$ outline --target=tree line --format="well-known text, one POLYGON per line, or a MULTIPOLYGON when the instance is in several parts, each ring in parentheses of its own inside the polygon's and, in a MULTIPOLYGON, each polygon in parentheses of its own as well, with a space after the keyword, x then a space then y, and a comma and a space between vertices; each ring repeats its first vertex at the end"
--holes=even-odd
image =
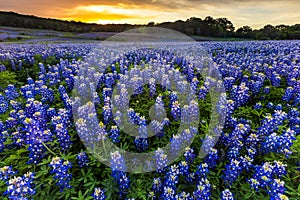
POLYGON ((150 22, 146 25, 118 24, 110 24, 104 25, 92 23, 87 23, 72 21, 67 21, 55 19, 43 18, 30 15, 24 15, 12 12, 0 12, 0 26, 5 26, 38 29, 44 29, 67 32, 76 32, 80 33, 93 32, 122 32, 133 28, 144 27, 146 26, 151 27, 159 27, 172 29, 188 35, 194 35, 210 37, 231 38, 229 37, 256 39, 258 40, 277 39, 300 39, 300 24, 296 24, 291 26, 285 25, 279 25, 275 26, 271 25, 266 25, 260 29, 253 29, 249 26, 244 26, 236 29, 231 21, 226 18, 215 18, 208 16, 203 19, 195 17, 191 17, 185 21, 181 20, 178 20, 174 22, 168 22, 158 23, 150 22))

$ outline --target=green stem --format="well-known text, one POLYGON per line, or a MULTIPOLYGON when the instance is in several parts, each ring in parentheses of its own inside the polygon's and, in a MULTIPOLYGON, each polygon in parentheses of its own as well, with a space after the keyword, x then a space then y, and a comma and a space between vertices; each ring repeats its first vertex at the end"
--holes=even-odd
POLYGON ((42 142, 43 146, 51 153, 55 156, 57 156, 57 154, 56 154, 50 149, 48 147, 44 142, 42 142))

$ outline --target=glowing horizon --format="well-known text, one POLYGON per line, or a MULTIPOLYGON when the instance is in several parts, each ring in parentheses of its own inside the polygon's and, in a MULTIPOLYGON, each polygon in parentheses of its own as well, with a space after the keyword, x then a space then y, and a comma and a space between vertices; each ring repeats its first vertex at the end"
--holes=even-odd
POLYGON ((198 17, 203 19, 207 16, 211 16, 214 18, 225 17, 231 21, 236 28, 246 25, 256 29, 268 24, 277 25, 282 24, 291 25, 300 23, 300 13, 297 8, 300 6, 300 1, 294 0, 277 0, 273 1, 269 0, 264 1, 254 0, 214 0, 210 1, 198 0, 171 0, 167 3, 161 0, 148 0, 141 2, 137 0, 130 1, 124 0, 120 2, 108 1, 86 0, 82 1, 76 0, 72 1, 64 0, 54 0, 41 2, 37 0, 11 0, 7 2, 0 2, 1 11, 11 11, 23 14, 28 14, 43 17, 67 20, 82 21, 80 22, 103 24, 146 24, 150 22, 157 23, 180 20, 185 20, 191 17, 198 17))

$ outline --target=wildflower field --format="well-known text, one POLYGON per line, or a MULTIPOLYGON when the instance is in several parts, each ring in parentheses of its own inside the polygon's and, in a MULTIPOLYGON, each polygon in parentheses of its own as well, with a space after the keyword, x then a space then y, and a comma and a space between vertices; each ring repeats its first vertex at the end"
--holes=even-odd
POLYGON ((215 145, 201 158, 198 154, 209 130, 209 124, 214 118, 212 104, 212 95, 208 92, 214 79, 205 79, 185 59, 165 51, 146 49, 133 50, 106 66, 98 62, 94 65, 104 69, 94 74, 93 78, 97 82, 92 94, 96 115, 90 115, 89 107, 85 107, 87 115, 75 117, 73 108, 78 99, 74 98, 74 87, 78 88, 77 94, 84 96, 89 90, 89 81, 80 81, 80 70, 87 66, 86 57, 100 44, 86 43, 0 44, 0 199, 40 199, 44 200, 65 199, 79 200, 94 199, 101 200, 114 199, 204 200, 208 199, 237 200, 251 199, 296 200, 300 199, 300 78, 300 41, 290 41, 199 42, 199 45, 204 46, 213 64, 219 71, 226 96, 222 99, 224 103, 223 110, 224 124, 215 145), (141 153, 153 152, 153 162, 162 167, 142 173, 135 173, 125 169, 127 165, 119 151, 110 153, 109 166, 101 162, 87 147, 87 143, 96 143, 100 141, 109 142, 126 151, 141 153), (189 84, 197 99, 184 107, 179 100, 179 93, 169 90, 155 81, 154 76, 168 84, 168 78, 176 75, 170 72, 171 68, 182 75, 178 77, 175 87, 179 90, 189 84), (123 131, 118 122, 120 115, 115 116, 112 110, 117 107, 126 108, 129 123, 137 124, 139 136, 134 136, 123 131), (197 118, 197 128, 185 129, 183 135, 177 135, 182 118, 187 120, 197 118), (170 165, 164 166, 171 159, 162 149, 169 144, 171 152, 175 152, 176 158, 170 165), (156 116, 162 110, 166 111, 162 120, 151 123, 150 107, 156 116), (195 135, 189 146, 181 150, 181 145, 191 134, 195 135), (99 126, 99 132, 93 133, 93 138, 89 135, 82 137, 93 126, 99 126), (154 75, 139 72, 139 68, 154 69, 154 75), (140 76, 149 76, 149 82, 145 84, 140 81, 140 76), (149 126, 155 134, 150 137, 139 137, 143 134, 148 135, 149 126), (128 87, 134 87, 133 94, 127 99, 128 87), (121 93, 113 99, 113 90, 117 90, 121 93), (129 103, 129 107, 124 106, 125 98, 129 103), (97 124, 93 117, 98 118, 97 124))

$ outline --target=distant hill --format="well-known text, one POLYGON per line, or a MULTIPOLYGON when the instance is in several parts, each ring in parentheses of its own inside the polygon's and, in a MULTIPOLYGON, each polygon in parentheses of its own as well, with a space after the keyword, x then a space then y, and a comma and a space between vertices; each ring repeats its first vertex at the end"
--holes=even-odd
POLYGON ((0 11, 0 26, 36 29, 43 29, 67 32, 83 33, 98 32, 122 32, 134 28, 149 26, 152 27, 160 27, 172 29, 188 35, 209 37, 230 38, 243 38, 264 40, 273 39, 300 39, 300 24, 296 24, 291 26, 281 24, 274 26, 269 24, 258 30, 254 30, 250 27, 245 25, 246 26, 241 27, 236 30, 232 22, 226 18, 218 18, 214 19, 213 17, 209 16, 204 19, 193 17, 185 21, 179 20, 172 22, 165 22, 157 24, 153 22, 150 22, 146 25, 118 24, 109 24, 105 25, 62 20, 38 17, 36 16, 19 14, 14 12, 8 12, 0 11))
POLYGON ((88 23, 69 21, 60 20, 58 19, 44 18, 31 15, 26 15, 20 14, 13 12, 8 12, 0 11, 0 26, 5 26, 22 28, 41 29, 53 30, 57 31, 70 32, 77 32, 81 33, 92 32, 121 32, 138 26, 137 25, 123 24, 116 24, 104 25, 88 23))

